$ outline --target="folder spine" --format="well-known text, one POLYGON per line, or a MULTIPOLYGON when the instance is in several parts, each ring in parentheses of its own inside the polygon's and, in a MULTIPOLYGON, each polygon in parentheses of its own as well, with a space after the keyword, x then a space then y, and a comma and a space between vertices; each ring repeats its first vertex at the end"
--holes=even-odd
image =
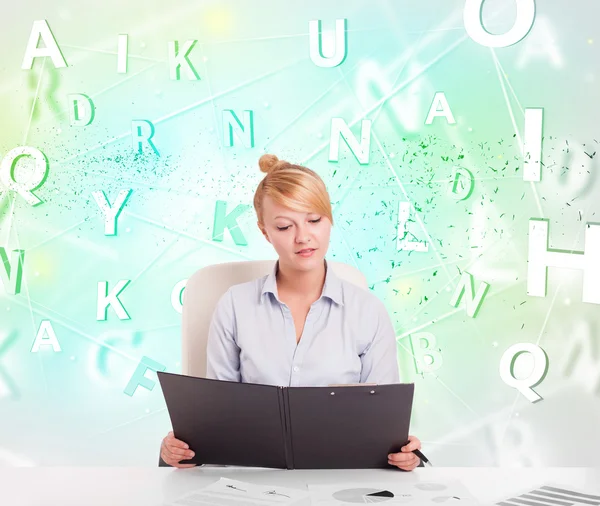
POLYGON ((286 425, 286 436, 285 443, 288 448, 286 452, 286 464, 288 469, 295 469, 294 460, 293 446, 292 429, 289 398, 289 388, 284 387, 282 390, 283 394, 284 405, 286 425))
POLYGON ((283 394, 283 387, 279 386, 277 388, 280 419, 280 422, 282 430, 282 438, 284 449, 285 466, 288 468, 288 460, 289 462, 288 453, 288 446, 287 442, 288 438, 286 422, 285 417, 285 410, 283 394))
POLYGON ((281 424, 283 432, 283 440, 286 469, 294 469, 293 464, 293 456, 291 432, 290 427, 289 404, 289 398, 287 394, 287 388, 279 385, 278 389, 281 424))

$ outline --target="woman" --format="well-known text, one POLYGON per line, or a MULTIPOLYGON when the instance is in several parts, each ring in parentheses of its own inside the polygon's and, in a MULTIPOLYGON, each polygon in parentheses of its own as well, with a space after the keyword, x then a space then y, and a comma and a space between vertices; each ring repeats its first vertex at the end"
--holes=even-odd
MULTIPOLYGON (((259 229, 276 250, 279 258, 271 274, 247 283, 232 286, 218 301, 210 326, 207 349, 207 377, 213 379, 284 386, 324 386, 334 384, 373 383, 386 384, 399 382, 395 333, 385 306, 374 294, 340 279, 328 268, 325 260, 333 219, 329 195, 321 178, 312 170, 280 160, 275 155, 265 154, 259 160, 260 170, 268 174, 259 184, 254 197, 259 229)), ((168 465, 183 468, 195 465, 179 463, 194 456, 186 443, 175 438, 171 431, 161 444, 161 457, 168 465)), ((412 451, 421 447, 417 437, 409 436, 410 441, 399 453, 387 455, 389 464, 408 471, 418 467, 420 460, 412 451)))

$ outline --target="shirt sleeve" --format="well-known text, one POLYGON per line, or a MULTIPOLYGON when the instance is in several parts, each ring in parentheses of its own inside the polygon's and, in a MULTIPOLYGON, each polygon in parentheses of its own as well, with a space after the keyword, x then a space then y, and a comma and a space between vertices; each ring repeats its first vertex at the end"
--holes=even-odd
POLYGON ((228 290, 219 300, 217 304, 209 327, 207 347, 207 378, 225 381, 241 381, 240 364, 240 349, 237 344, 236 339, 236 329, 235 314, 231 290, 228 290))
POLYGON ((360 383, 392 384, 400 382, 397 355, 397 344, 395 332, 389 315, 383 303, 377 298, 375 304, 374 311, 377 315, 375 329, 373 338, 360 356, 362 364, 360 383))

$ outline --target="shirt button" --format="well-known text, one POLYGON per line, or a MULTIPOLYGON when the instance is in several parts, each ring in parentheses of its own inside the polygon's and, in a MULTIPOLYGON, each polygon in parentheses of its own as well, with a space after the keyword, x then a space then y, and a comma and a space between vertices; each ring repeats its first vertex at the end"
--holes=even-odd
POLYGON ((293 370, 294 372, 298 372, 300 368, 298 366, 294 366, 293 370))

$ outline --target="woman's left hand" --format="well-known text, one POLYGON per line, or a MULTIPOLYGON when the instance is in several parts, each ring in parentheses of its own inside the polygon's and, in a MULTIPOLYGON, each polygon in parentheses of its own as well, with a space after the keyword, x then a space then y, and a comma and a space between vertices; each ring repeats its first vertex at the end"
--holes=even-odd
POLYGON ((409 436, 409 443, 401 448, 401 452, 388 454, 388 464, 395 466, 406 471, 411 471, 420 464, 420 458, 411 451, 421 449, 421 443, 419 439, 414 436, 409 436))

